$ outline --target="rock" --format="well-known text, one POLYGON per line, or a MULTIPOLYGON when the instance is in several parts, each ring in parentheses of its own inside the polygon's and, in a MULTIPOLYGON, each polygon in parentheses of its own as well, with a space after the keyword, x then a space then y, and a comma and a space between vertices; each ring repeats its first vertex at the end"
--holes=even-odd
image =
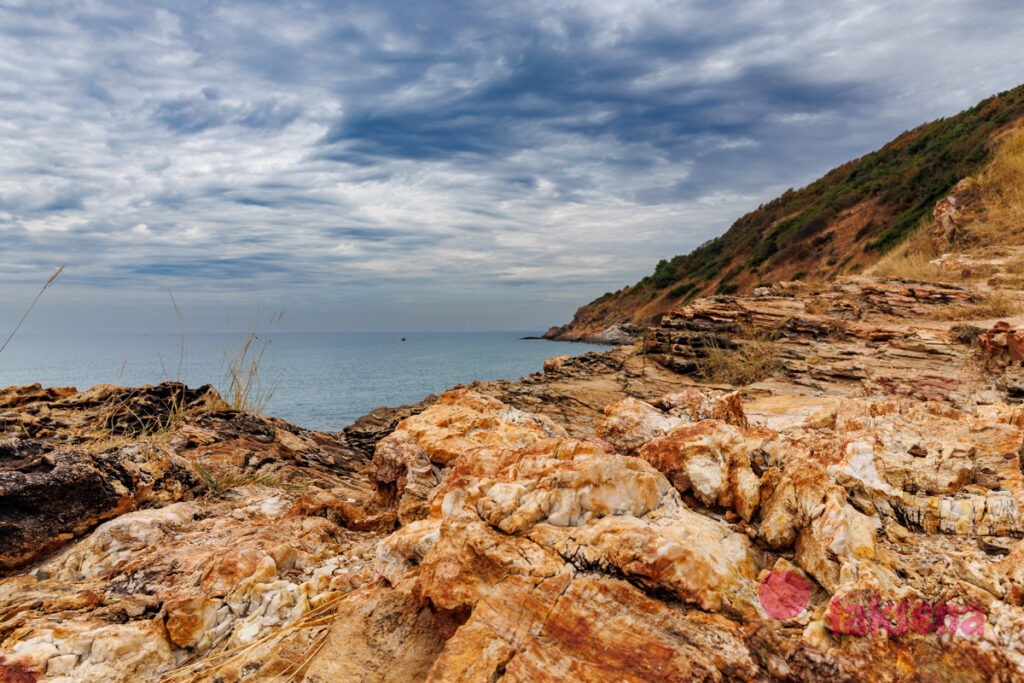
POLYGON ((605 409, 605 418, 598 429, 598 435, 613 445, 621 452, 627 454, 635 454, 644 444, 664 434, 675 425, 681 422, 681 418, 668 415, 649 403, 629 397, 608 405, 605 409))
POLYGON ((0 392, 0 427, 8 437, 60 439, 71 443, 103 436, 145 437, 168 431, 185 413, 191 411, 227 409, 226 405, 213 388, 208 385, 192 390, 180 383, 166 382, 155 386, 128 388, 102 384, 82 392, 69 388, 43 389, 38 385, 11 387, 0 392))
POLYGON ((428 681, 507 679, 517 681, 606 680, 640 681, 657 680, 758 680, 758 669, 739 629, 732 621, 697 611, 678 612, 651 598, 624 581, 558 576, 535 585, 513 576, 481 600, 466 623, 448 640, 429 675, 428 681), (516 620, 510 624, 508 605, 517 605, 516 620))
POLYGON ((421 681, 427 678, 446 642, 434 631, 431 611, 417 604, 409 594, 386 588, 368 586, 357 591, 345 600, 345 608, 332 623, 323 645, 309 664, 303 679, 309 683, 332 683, 339 681, 372 680, 395 681, 421 681))
POLYGON ((563 341, 574 341, 598 344, 621 345, 632 344, 640 331, 637 327, 625 322, 616 322, 610 325, 604 324, 600 321, 595 321, 584 324, 578 324, 574 322, 561 327, 551 327, 541 337, 545 339, 563 341))
POLYGON ((216 625, 216 614, 219 602, 201 595, 175 597, 166 601, 163 606, 167 614, 166 627, 170 641, 175 645, 181 648, 192 648, 199 644, 208 631, 216 625))
MULTIPOLYGON (((537 426, 526 416, 496 431, 501 437, 488 448, 472 446, 448 461, 448 472, 430 493, 429 517, 399 530, 387 540, 381 555, 389 582, 396 585, 408 571, 418 574, 417 596, 459 623, 489 585, 497 584, 509 573, 546 577, 567 563, 580 569, 606 567, 653 587, 660 587, 709 610, 727 608, 740 613, 752 611, 749 598, 730 590, 755 576, 747 536, 719 527, 686 508, 666 479, 642 460, 616 455, 597 444, 553 435, 537 439, 537 426), (516 550, 501 550, 502 544, 519 545, 524 534, 533 542, 516 550), (466 553, 468 542, 477 550, 466 553), (495 556, 482 565, 482 557, 495 556)), ((446 393, 438 405, 420 415, 426 421, 445 424, 444 442, 468 438, 482 421, 507 415, 507 408, 466 391, 446 393), (455 408, 468 409, 465 416, 451 413, 455 408)), ((408 443, 406 431, 422 433, 423 425, 408 421, 390 437, 408 443)))
POLYGON ((143 443, 137 443, 100 454, 59 448, 32 440, 8 439, 0 442, 0 569, 8 570, 22 566, 83 534, 103 521, 148 504, 174 502, 185 496, 198 481, 185 460, 166 449, 143 443))
POLYGON ((747 427, 748 423, 738 391, 724 392, 705 390, 687 389, 680 392, 665 395, 652 400, 651 404, 675 416, 682 416, 693 422, 697 422, 708 419, 717 419, 738 427, 747 427))
POLYGON ((554 435, 564 435, 565 431, 546 418, 531 415, 503 405, 494 399, 468 389, 455 389, 444 394, 428 409, 401 422, 398 429, 378 444, 373 459, 372 475, 383 502, 398 501, 398 520, 404 524, 427 515, 427 497, 440 480, 437 466, 444 466, 467 450, 488 447, 523 447, 554 435))
MULTIPOLYGON (((207 389, 182 391, 175 385, 131 390, 103 386, 80 394, 72 390, 10 389, 1 392, 12 423, 31 425, 30 435, 0 441, 0 525, 2 561, 9 571, 21 570, 0 583, 0 678, 27 675, 78 681, 156 680, 188 659, 200 660, 216 646, 239 647, 269 668, 291 666, 289 647, 312 639, 324 625, 284 630, 285 625, 300 624, 337 590, 353 590, 366 582, 374 545, 328 519, 329 507, 308 504, 331 492, 330 501, 357 507, 364 518, 383 513, 365 506, 374 487, 360 468, 368 463, 331 436, 309 432, 272 419, 231 411, 207 389), (118 411, 126 401, 162 424, 156 431, 143 427, 143 438, 131 436, 141 425, 124 420, 118 411), (258 649, 268 642, 278 644, 278 653, 258 649), (174 407, 173 396, 185 396, 184 408, 174 407), (280 630, 281 637, 266 642, 264 637, 280 630)), ((339 523, 359 520, 338 515, 339 523)))
POLYGON ((1011 364, 1024 362, 1024 332, 1019 332, 1006 321, 1000 321, 989 330, 976 337, 986 371, 1002 371, 1011 364))
POLYGON ((343 429, 347 445, 362 454, 368 459, 372 458, 376 446, 379 441, 394 431, 395 427, 404 419, 420 412, 433 403, 436 397, 431 395, 417 403, 396 408, 382 407, 378 408, 359 418, 352 424, 343 429))
POLYGON ((557 373, 566 363, 570 361, 572 357, 568 355, 560 355, 545 360, 543 364, 543 372, 546 374, 557 373))
POLYGON ((678 491, 682 493, 691 492, 702 503, 708 506, 734 509, 744 520, 750 521, 760 502, 760 478, 751 470, 750 453, 758 448, 768 434, 755 432, 744 433, 735 427, 715 419, 707 419, 694 424, 681 425, 674 428, 665 436, 649 442, 640 451, 638 455, 668 477, 678 491))
POLYGON ((971 178, 967 178, 958 182, 954 187, 950 195, 936 203, 933 212, 933 217, 936 223, 932 233, 932 240, 937 252, 942 253, 958 242, 962 241, 966 235, 966 222, 962 216, 974 210, 979 198, 979 194, 976 181, 971 178))
POLYGON ((637 330, 635 327, 627 324, 615 324, 587 337, 585 341, 595 344, 610 344, 614 345, 631 344, 635 341, 637 330))

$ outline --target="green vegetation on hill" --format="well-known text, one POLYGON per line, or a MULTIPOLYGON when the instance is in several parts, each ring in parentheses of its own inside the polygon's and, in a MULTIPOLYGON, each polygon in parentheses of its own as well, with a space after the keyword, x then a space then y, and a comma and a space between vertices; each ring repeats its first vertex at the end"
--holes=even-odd
POLYGON ((986 100, 956 116, 931 122, 905 133, 881 149, 835 169, 803 189, 789 191, 736 221, 724 235, 709 241, 691 253, 660 261, 653 275, 640 282, 660 290, 673 286, 691 294, 704 282, 712 278, 738 254, 747 256, 741 267, 735 267, 721 279, 727 283, 745 268, 757 270, 770 261, 778 263, 802 258, 817 245, 814 241, 844 209, 848 209, 866 200, 875 199, 897 218, 889 224, 867 226, 858 238, 865 238, 862 249, 884 253, 901 242, 960 179, 978 172, 990 154, 988 144, 994 131, 1024 115, 1024 85, 986 100))

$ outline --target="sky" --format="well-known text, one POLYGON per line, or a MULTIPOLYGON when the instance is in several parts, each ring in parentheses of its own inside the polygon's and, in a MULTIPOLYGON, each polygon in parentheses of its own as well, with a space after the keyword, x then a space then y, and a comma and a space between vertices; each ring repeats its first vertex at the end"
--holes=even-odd
POLYGON ((9 330, 56 266, 69 264, 22 329, 49 332, 178 330, 172 294, 190 331, 224 331, 282 311, 281 329, 299 331, 538 330, 568 321, 576 307, 649 274, 658 260, 689 251, 788 187, 802 187, 838 164, 877 148, 901 132, 1024 82, 1020 50, 1024 14, 1015 3, 984 0, 677 1, 326 2, 180 2, 0 0, 0 331, 9 330))

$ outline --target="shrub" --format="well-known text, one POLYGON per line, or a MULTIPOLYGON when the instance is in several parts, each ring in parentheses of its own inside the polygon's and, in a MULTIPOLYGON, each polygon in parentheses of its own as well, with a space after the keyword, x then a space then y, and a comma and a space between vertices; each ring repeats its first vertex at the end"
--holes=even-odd
POLYGON ((680 285, 672 289, 669 293, 669 298, 683 298, 692 292, 696 287, 696 283, 691 282, 680 285))
POLYGON ((983 329, 972 325, 959 325, 951 328, 950 331, 953 340, 961 344, 968 345, 974 345, 979 337, 984 331, 983 329))
POLYGON ((736 348, 727 348, 712 338, 704 348, 704 357, 697 360, 697 374, 708 381, 736 385, 747 385, 764 379, 781 369, 778 344, 773 333, 759 332, 746 332, 744 337, 734 340, 736 348))
POLYGON ((663 289, 676 281, 676 272, 675 267, 668 261, 663 259, 658 262, 652 278, 652 282, 657 289, 663 289))

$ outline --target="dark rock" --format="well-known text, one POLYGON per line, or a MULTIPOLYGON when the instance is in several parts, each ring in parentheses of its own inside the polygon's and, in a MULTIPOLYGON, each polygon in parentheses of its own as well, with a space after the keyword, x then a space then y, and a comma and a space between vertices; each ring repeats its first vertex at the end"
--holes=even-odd
POLYGON ((105 453, 95 454, 80 450, 70 450, 31 440, 8 439, 0 444, 0 570, 9 570, 23 565, 57 548, 103 521, 135 509, 150 501, 168 502, 181 499, 196 482, 184 461, 169 452, 144 443, 138 443, 105 453))
POLYGON ((978 537, 978 545, 981 550, 990 555, 1009 555, 1013 548, 1017 543, 1019 539, 1004 537, 988 536, 978 537))
POLYGON ((393 431, 402 420, 412 415, 420 413, 436 401, 436 396, 430 395, 418 403, 399 406, 394 408, 386 407, 380 407, 359 418, 352 424, 342 429, 348 446, 362 454, 368 459, 372 458, 377 443, 393 431))

